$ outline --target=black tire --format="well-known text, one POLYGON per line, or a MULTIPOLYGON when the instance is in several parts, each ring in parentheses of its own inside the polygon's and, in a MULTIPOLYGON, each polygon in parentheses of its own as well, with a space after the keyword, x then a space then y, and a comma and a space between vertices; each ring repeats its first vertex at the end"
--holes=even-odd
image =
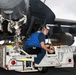
POLYGON ((74 61, 74 67, 76 67, 76 54, 73 55, 74 61))
POLYGON ((39 72, 46 73, 48 70, 48 68, 44 67, 39 67, 37 68, 39 72))

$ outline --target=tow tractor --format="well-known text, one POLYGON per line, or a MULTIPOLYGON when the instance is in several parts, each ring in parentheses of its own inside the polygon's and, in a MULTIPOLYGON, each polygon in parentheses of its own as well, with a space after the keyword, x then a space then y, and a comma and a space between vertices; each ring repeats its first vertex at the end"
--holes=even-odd
MULTIPOLYGON (((55 50, 55 53, 53 54, 51 54, 46 51, 46 54, 39 64, 34 63, 34 58, 38 57, 37 56, 36 54, 34 55, 35 54, 30 55, 24 51, 23 51, 22 47, 15 46, 9 45, 5 46, 1 51, 0 49, 0 58, 1 56, 0 61, 0 66, 5 69, 8 70, 13 70, 21 72, 29 72, 42 71, 40 72, 44 71, 43 72, 47 71, 48 66, 49 67, 53 67, 52 66, 56 68, 70 67, 74 67, 74 64, 73 53, 75 50, 75 46, 62 45, 58 46, 53 46, 55 50), (29 66, 27 65, 28 61, 30 65, 29 66)), ((35 49, 34 47, 33 49, 35 49)))
MULTIPOLYGON (((74 46, 70 46, 62 44, 61 45, 57 45, 53 46, 53 47, 55 51, 55 53, 51 54, 46 51, 46 53, 42 60, 41 60, 39 64, 36 64, 34 61, 35 58, 37 58, 37 54, 31 54, 31 55, 25 52, 22 48, 22 46, 19 46, 18 43, 18 32, 16 28, 16 36, 15 36, 16 38, 14 43, 16 44, 14 45, 6 45, 1 48, 0 49, 0 67, 1 67, 7 70, 13 70, 21 72, 33 72, 38 71, 45 72, 49 69, 46 68, 50 67, 61 68, 66 67, 64 68, 69 67, 74 67, 74 65, 73 52, 75 51, 76 47, 74 46)), ((37 47, 32 47, 33 50, 37 49, 35 48, 37 47)), ((50 41, 48 38, 49 41, 46 42, 50 44, 50 41)))

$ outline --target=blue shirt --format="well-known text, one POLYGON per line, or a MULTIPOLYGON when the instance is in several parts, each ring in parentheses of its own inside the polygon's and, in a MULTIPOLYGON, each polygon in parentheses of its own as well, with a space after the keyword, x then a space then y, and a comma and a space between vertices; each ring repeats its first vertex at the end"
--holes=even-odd
POLYGON ((45 43, 45 36, 42 32, 38 31, 34 33, 33 33, 27 41, 25 41, 23 48, 24 51, 27 47, 34 47, 32 46, 36 47, 40 47, 41 48, 40 42, 41 43, 43 40, 45 43))

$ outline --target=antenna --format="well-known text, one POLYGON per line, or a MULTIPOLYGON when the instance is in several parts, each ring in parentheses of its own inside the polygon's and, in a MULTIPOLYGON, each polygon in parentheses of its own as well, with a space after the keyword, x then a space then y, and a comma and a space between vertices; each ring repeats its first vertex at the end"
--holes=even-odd
POLYGON ((44 0, 44 2, 45 4, 46 0, 44 0))
POLYGON ((43 24, 45 25, 46 23, 46 18, 43 24))

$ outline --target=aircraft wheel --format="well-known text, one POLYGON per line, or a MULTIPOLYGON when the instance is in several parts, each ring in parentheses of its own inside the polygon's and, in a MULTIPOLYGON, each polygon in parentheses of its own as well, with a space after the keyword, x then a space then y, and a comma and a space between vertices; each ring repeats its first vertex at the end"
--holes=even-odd
POLYGON ((38 71, 44 73, 48 71, 48 68, 44 67, 38 67, 38 71))
POLYGON ((76 54, 73 55, 74 59, 74 67, 76 67, 76 54))

